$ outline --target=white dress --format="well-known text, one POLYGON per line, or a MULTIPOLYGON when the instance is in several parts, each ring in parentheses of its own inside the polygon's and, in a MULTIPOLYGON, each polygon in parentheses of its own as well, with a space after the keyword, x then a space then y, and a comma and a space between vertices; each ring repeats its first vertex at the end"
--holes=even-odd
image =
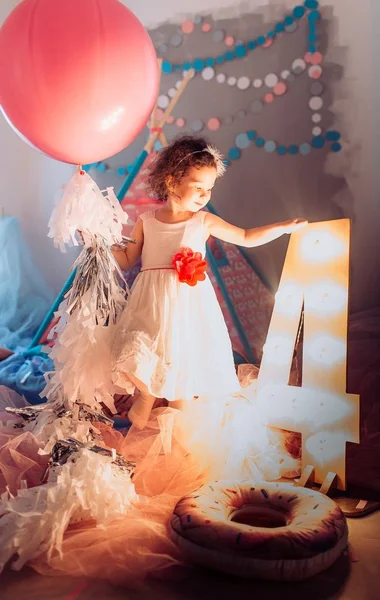
POLYGON ((195 397, 212 398, 239 393, 240 388, 235 369, 230 338, 215 292, 208 277, 193 287, 179 281, 178 275, 172 266, 173 256, 185 247, 205 255, 208 233, 204 223, 206 213, 201 211, 185 222, 170 224, 160 222, 156 217, 156 211, 150 211, 140 216, 143 222, 144 242, 142 253, 142 269, 135 282, 125 311, 121 318, 113 344, 113 381, 120 388, 132 393, 134 388, 128 377, 129 373, 145 384, 152 395, 172 401, 180 399, 189 400, 195 397))

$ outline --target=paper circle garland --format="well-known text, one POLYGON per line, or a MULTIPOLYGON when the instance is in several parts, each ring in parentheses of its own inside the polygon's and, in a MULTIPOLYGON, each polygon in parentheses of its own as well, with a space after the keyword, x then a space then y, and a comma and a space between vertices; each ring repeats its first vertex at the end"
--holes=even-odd
POLYGON ((214 42, 219 43, 217 42, 221 42, 224 40, 225 34, 223 30, 217 30, 213 33, 212 37, 214 42))
POLYGON ((263 108, 263 104, 260 100, 256 100, 251 103, 250 110, 255 114, 257 114, 261 112, 263 108))
POLYGON ((183 33, 188 34, 192 33, 194 30, 194 24, 192 21, 188 20, 184 22, 181 27, 183 33))
POLYGON ((201 132, 204 127, 204 125, 202 121, 198 119, 194 121, 193 122, 191 125, 191 129, 195 132, 201 132))
POLYGON ((207 128, 211 131, 215 131, 219 129, 221 124, 219 119, 215 117, 213 117, 209 119, 207 123, 207 128))
POLYGON ((275 151, 277 146, 275 142, 272 140, 267 140, 264 145, 264 149, 267 153, 271 153, 275 151))
POLYGON ((283 82, 279 82, 274 86, 273 90, 274 94, 278 96, 282 95, 287 91, 287 87, 285 83, 283 82))
POLYGON ((306 156, 304 155, 308 155, 311 151, 311 147, 309 143, 302 143, 299 148, 300 154, 306 156))
POLYGON ((214 78, 215 72, 213 68, 211 67, 206 67, 202 72, 202 77, 206 82, 214 78))
POLYGON ((249 88, 251 84, 251 80, 246 76, 243 76, 238 78, 237 85, 238 89, 243 90, 245 90, 249 88))
POLYGON ((157 105, 159 108, 164 109, 169 105, 169 98, 165 95, 160 95, 158 98, 157 105))
POLYGON ((292 64, 292 71, 296 74, 300 74, 305 70, 306 66, 306 64, 304 60, 300 58, 296 59, 295 59, 292 64))
POLYGON ((267 75, 264 80, 266 86, 272 88, 277 84, 278 80, 277 74, 271 73, 267 75))
POLYGON ((323 89, 323 84, 319 81, 313 81, 310 88, 311 94, 316 96, 322 94, 324 87, 323 89))
POLYGON ((313 96, 309 101, 309 105, 310 109, 315 110, 319 110, 322 108, 323 104, 323 100, 321 97, 317 96, 313 96))
POLYGON ((238 135, 237 134, 235 141, 236 147, 240 149, 243 149, 248 148, 249 144, 250 146, 250 141, 247 134, 246 133, 242 133, 238 135))
POLYGON ((321 77, 322 73, 322 67, 321 69, 320 65, 311 65, 313 66, 309 67, 308 72, 309 77, 313 79, 317 79, 321 77))

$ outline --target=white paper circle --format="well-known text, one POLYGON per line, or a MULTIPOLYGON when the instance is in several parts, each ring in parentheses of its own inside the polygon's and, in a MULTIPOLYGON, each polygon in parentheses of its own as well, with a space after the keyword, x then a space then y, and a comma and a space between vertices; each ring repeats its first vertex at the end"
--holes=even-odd
POLYGON ((313 126, 312 132, 313 136, 317 136, 321 135, 322 131, 321 127, 317 126, 315 126, 314 128, 313 126))
POLYGON ((169 99, 166 95, 162 95, 158 97, 157 106, 162 109, 166 109, 169 104, 169 99))
POLYGON ((305 70, 306 66, 306 64, 304 60, 300 58, 296 59, 295 59, 292 64, 292 70, 295 74, 299 74, 303 72, 305 70))
POLYGON ((264 82, 260 79, 255 79, 253 82, 253 87, 257 89, 262 87, 263 83, 264 82))
POLYGON ((168 96, 172 98, 176 95, 177 91, 175 88, 170 88, 168 92, 168 96))
POLYGON ((214 78, 215 72, 213 68, 211 67, 206 67, 202 72, 202 77, 206 82, 214 78))
POLYGON ((245 76, 243 76, 239 78, 237 82, 237 87, 241 90, 245 90, 249 88, 251 83, 251 82, 249 78, 245 76))
POLYGON ((281 78, 286 80, 289 76, 290 75, 290 71, 288 70, 283 70, 281 73, 281 78))
POLYGON ((273 88, 278 82, 278 76, 272 72, 265 77, 265 85, 270 88, 273 88))
POLYGON ((322 116, 318 113, 314 113, 312 116, 312 121, 315 123, 320 123, 322 118, 322 116))
POLYGON ((233 86, 236 85, 237 81, 237 78, 233 76, 232 76, 227 79, 227 83, 229 86, 233 86))
POLYGON ((223 73, 219 73, 216 77, 217 82, 220 83, 224 83, 226 80, 226 75, 223 73))
POLYGON ((311 110, 319 110, 322 108, 323 104, 323 100, 321 97, 317 96, 313 97, 309 100, 309 106, 311 110))

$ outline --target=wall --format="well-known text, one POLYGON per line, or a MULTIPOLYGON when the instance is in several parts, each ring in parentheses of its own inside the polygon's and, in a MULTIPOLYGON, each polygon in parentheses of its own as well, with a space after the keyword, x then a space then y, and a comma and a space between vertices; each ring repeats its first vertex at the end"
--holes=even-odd
MULTIPOLYGON (((373 63, 375 36, 375 10, 379 13, 379 7, 367 0, 349 3, 345 0, 323 0, 323 5, 331 8, 335 17, 334 31, 330 35, 328 57, 332 62, 344 64, 344 79, 333 84, 333 111, 336 124, 343 131, 348 142, 347 151, 324 164, 324 169, 340 180, 344 175, 348 184, 333 201, 341 209, 340 213, 352 217, 354 223, 353 234, 353 280, 352 309, 358 309, 377 304, 379 299, 377 275, 380 266, 379 229, 380 204, 377 199, 380 188, 380 178, 374 165, 374 149, 379 143, 379 119, 375 121, 374 98, 379 102, 379 89, 375 90, 371 81, 376 80, 373 63), (338 52, 341 47, 346 47, 346 53, 338 52)), ((70 168, 44 157, 21 142, 4 121, 0 118, 0 174, 2 185, 2 204, 8 214, 15 214, 19 217, 36 262, 52 287, 58 289, 66 277, 73 255, 64 256, 52 248, 51 242, 46 238, 47 224, 53 204, 55 192, 70 175, 70 168)), ((268 5, 273 17, 282 14, 285 7, 294 7, 295 0, 285 2, 257 0, 243 3, 229 0, 183 0, 180 4, 173 0, 147 1, 123 0, 148 27, 154 27, 168 20, 180 22, 186 13, 212 12, 215 18, 234 18, 250 10, 258 10, 268 5)), ((264 257, 275 280, 282 265, 278 257, 274 263, 265 250, 264 257)), ((18 2, 17 0, 1 0, 0 19, 4 18, 18 2)), ((279 204, 273 211, 273 220, 284 213, 284 207, 279 204)), ((255 217, 260 221, 263 217, 257 208, 255 217)), ((227 213, 226 208, 220 200, 220 207, 227 213)), ((282 250, 280 246, 277 255, 281 255, 282 250)), ((294 208, 302 208, 302 204, 294 208)))

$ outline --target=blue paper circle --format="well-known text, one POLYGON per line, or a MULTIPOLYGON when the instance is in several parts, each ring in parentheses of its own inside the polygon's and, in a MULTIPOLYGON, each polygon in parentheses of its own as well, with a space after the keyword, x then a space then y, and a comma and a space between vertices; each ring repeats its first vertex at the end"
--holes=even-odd
POLYGON ((287 149, 286 146, 282 145, 281 145, 277 147, 277 153, 281 156, 286 154, 287 153, 287 149))
POLYGON ((288 147, 288 150, 289 154, 294 155, 298 154, 299 149, 297 145, 293 144, 288 147))
POLYGON ((234 52, 230 51, 227 51, 224 55, 225 60, 228 61, 232 61, 234 57, 234 52))
POLYGON ((311 43, 312 43, 316 42, 318 38, 317 37, 317 33, 315 32, 311 33, 310 33, 308 37, 308 41, 311 43))
POLYGON ((236 160, 240 158, 241 153, 239 149, 235 147, 231 147, 228 152, 228 156, 230 160, 236 160))
POLYGON ((249 147, 250 143, 250 141, 247 134, 245 133, 241 133, 236 136, 235 141, 236 147, 240 149, 245 149, 249 147))
POLYGON ((215 65, 215 59, 213 58, 207 58, 205 62, 205 64, 207 67, 211 67, 215 65))
POLYGON ((306 8, 311 10, 316 9, 318 8, 319 4, 317 0, 305 0, 304 5, 306 8))
POLYGON ((277 146, 276 142, 273 141, 273 140, 269 140, 265 142, 264 147, 265 151, 269 153, 271 153, 275 151, 277 146))
POLYGON ((260 137, 259 137, 257 138, 256 138, 255 142, 257 147, 263 147, 265 143, 265 142, 264 138, 260 137))
POLYGON ((118 167, 117 170, 117 175, 121 176, 125 176, 127 172, 127 169, 124 167, 118 167))
POLYGON ((252 141, 253 140, 256 138, 256 132, 253 130, 249 130, 247 133, 248 138, 252 141))
POLYGON ((328 130, 330 131, 327 131, 325 136, 326 138, 326 140, 333 141, 337 141, 340 139, 341 135, 338 131, 332 130, 328 130))
POLYGON ((269 38, 270 39, 275 37, 276 35, 276 31, 274 30, 270 30, 267 34, 267 38, 269 38))
POLYGON ((222 161, 225 166, 228 167, 230 165, 230 161, 227 159, 225 159, 222 161))
POLYGON ((96 169, 99 173, 104 173, 106 171, 107 167, 105 163, 100 162, 97 166, 96 169))
POLYGON ((258 45, 262 46, 263 45, 266 43, 266 37, 264 36, 259 36, 256 41, 258 45))
POLYGON ((341 150, 341 144, 339 142, 335 142, 331 144, 331 149, 333 152, 337 152, 341 150))
POLYGON ((296 6, 293 10, 292 12, 293 16, 297 19, 301 19, 304 15, 306 11, 307 10, 303 7, 305 6, 296 6))
POLYGON ((325 138, 322 136, 317 136, 313 137, 311 144, 313 148, 318 149, 323 148, 323 147, 325 143, 325 138))
POLYGON ((192 67, 192 66, 191 62, 188 61, 183 64, 183 69, 186 71, 191 69, 192 67))
POLYGON ((237 45, 235 48, 235 53, 236 57, 240 58, 245 57, 247 53, 246 48, 245 46, 241 44, 242 45, 237 45))
POLYGON ((310 45, 309 45, 308 49, 311 54, 315 52, 316 52, 316 46, 312 44, 310 45))
POLYGON ((256 44, 257 45, 255 40, 249 40, 247 44, 248 49, 250 50, 254 50, 256 48, 256 44))
POLYGON ((172 72, 173 68, 173 66, 171 62, 169 61, 163 61, 162 64, 162 69, 163 73, 168 74, 172 72))
POLYGON ((216 63, 219 64, 223 64, 225 60, 224 56, 218 56, 216 59, 216 63))
POLYGON ((300 154, 306 156, 304 155, 308 155, 311 151, 311 145, 308 143, 302 143, 299 148, 300 154))
POLYGON ((283 32, 285 28, 285 27, 283 22, 280 22, 276 24, 275 28, 276 32, 283 32))
POLYGON ((316 23, 312 22, 309 22, 308 26, 309 30, 309 33, 316 33, 317 29, 316 23))
POLYGON ((315 23, 319 20, 320 16, 320 12, 317 10, 312 10, 308 15, 308 22, 311 23, 315 23))
POLYGON ((203 70, 205 66, 204 60, 199 58, 198 58, 194 60, 193 65, 194 70, 198 72, 203 70))
POLYGON ((285 26, 288 26, 293 24, 294 22, 294 17, 289 15, 285 17, 284 22, 285 26))

